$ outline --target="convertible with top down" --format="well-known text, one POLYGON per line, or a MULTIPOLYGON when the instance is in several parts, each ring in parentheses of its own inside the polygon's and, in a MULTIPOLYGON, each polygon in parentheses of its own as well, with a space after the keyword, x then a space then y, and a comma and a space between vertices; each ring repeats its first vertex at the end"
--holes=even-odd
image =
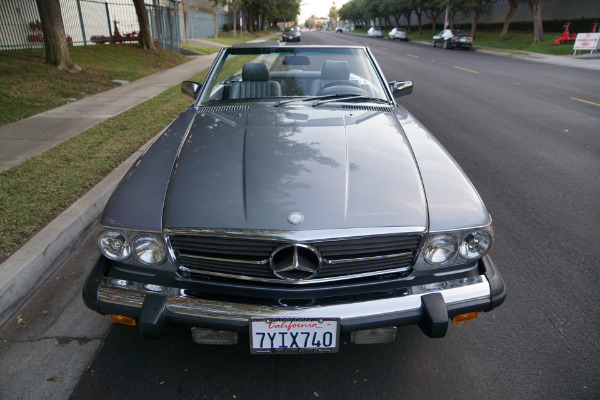
POLYGON ((159 338, 172 324, 189 326, 194 342, 206 344, 235 344, 243 337, 252 353, 312 353, 337 352, 341 338, 353 343, 377 343, 394 341, 398 327, 417 324, 428 337, 444 337, 451 322, 464 322, 501 305, 507 293, 500 272, 488 254, 493 242, 492 220, 478 193, 456 162, 424 126, 395 100, 412 92, 412 81, 387 81, 368 47, 281 46, 270 44, 225 48, 220 52, 204 83, 184 82, 181 90, 195 101, 169 125, 127 173, 111 197, 100 217, 97 242, 101 254, 83 289, 84 304, 114 321, 137 326, 143 338, 159 338))

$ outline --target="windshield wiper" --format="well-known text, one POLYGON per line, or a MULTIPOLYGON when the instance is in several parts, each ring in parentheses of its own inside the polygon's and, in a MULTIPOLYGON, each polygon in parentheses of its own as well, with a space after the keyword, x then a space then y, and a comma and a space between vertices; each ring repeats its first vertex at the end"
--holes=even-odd
POLYGON ((341 95, 341 97, 317 101, 311 105, 315 107, 321 104, 338 101, 353 100, 363 100, 374 101, 391 105, 392 103, 389 101, 384 99, 371 97, 363 95, 341 95))
POLYGON ((383 99, 377 98, 361 95, 337 94, 330 94, 332 95, 309 96, 310 97, 290 99, 277 102, 273 105, 276 107, 290 103, 295 102, 304 102, 308 101, 319 100, 312 104, 313 107, 326 103, 336 101, 351 100, 355 99, 382 102, 387 104, 391 104, 391 102, 383 99))
POLYGON ((276 102, 274 105, 276 107, 290 103, 300 101, 300 102, 316 100, 321 99, 337 98, 339 97, 346 96, 348 95, 343 95, 333 94, 331 95, 309 96, 307 97, 290 99, 276 102))

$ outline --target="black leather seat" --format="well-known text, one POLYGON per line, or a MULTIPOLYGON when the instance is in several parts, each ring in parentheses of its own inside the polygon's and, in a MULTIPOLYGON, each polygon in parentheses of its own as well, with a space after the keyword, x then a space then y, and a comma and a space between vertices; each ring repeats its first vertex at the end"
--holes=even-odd
POLYGON ((347 61, 342 61, 326 60, 323 65, 320 79, 314 80, 311 84, 309 91, 311 95, 316 95, 323 87, 332 82, 337 81, 349 81, 350 75, 350 70, 347 61))
POLYGON ((281 96, 281 88, 279 83, 275 81, 271 81, 268 66, 264 63, 247 63, 243 65, 242 74, 242 81, 233 82, 230 87, 228 97, 230 99, 260 98, 273 97, 277 97, 281 96))

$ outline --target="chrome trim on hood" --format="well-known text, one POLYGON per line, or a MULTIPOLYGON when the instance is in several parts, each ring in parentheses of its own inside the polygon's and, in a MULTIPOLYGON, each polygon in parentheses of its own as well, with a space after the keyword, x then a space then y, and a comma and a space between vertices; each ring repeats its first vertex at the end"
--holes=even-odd
POLYGON ((346 239, 356 237, 392 235, 397 234, 423 234, 427 233, 427 227, 423 226, 413 226, 409 227, 388 227, 366 228, 337 229, 321 230, 292 231, 270 230, 265 230, 214 228, 194 228, 166 229, 162 232, 164 236, 179 234, 195 235, 202 236, 209 236, 239 238, 260 238, 261 240, 298 242, 334 239, 346 239))

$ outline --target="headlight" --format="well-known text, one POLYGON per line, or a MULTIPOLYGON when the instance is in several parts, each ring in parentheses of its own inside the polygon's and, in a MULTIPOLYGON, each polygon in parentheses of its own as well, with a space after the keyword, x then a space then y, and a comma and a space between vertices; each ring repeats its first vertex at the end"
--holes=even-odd
POLYGON ((449 234, 441 234, 433 236, 428 243, 423 253, 425 261, 430 264, 443 264, 452 258, 456 253, 458 249, 458 243, 455 237, 449 234))
POLYGON ((98 246, 103 255, 112 260, 121 261, 130 257, 131 253, 131 248, 124 235, 116 231, 105 230, 98 236, 98 246))
POLYGON ((133 251, 136 258, 144 264, 155 265, 161 264, 166 260, 167 251, 162 241, 156 237, 147 234, 143 234, 136 237, 133 242, 133 251))
POLYGON ((474 260, 483 257, 491 247, 493 241, 492 236, 487 230, 479 229, 466 233, 464 236, 460 246, 460 256, 467 260, 474 260))

